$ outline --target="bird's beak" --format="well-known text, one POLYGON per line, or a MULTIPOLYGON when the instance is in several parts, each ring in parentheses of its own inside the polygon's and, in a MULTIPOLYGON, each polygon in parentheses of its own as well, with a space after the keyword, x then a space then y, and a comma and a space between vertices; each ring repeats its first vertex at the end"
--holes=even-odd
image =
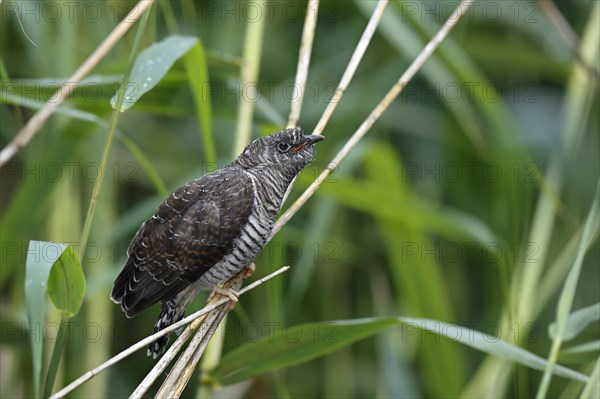
POLYGON ((311 145, 324 139, 325 138, 324 136, 319 134, 320 135, 307 135, 306 137, 307 141, 308 142, 306 143, 311 145))
POLYGON ((293 151, 294 153, 299 151, 302 148, 307 145, 311 145, 324 139, 325 137, 322 135, 305 135, 306 141, 303 143, 294 148, 293 151))

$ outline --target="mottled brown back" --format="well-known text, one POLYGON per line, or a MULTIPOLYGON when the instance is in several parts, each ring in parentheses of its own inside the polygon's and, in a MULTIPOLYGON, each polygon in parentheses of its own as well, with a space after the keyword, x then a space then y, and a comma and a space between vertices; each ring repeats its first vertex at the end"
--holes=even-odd
POLYGON ((127 316, 131 317, 157 302, 167 300, 175 296, 190 284, 196 281, 207 271, 232 250, 234 240, 248 221, 255 197, 251 179, 239 167, 231 166, 199 178, 175 191, 159 208, 156 214, 142 225, 129 247, 127 263, 115 282, 111 296, 116 302, 120 302, 127 316))

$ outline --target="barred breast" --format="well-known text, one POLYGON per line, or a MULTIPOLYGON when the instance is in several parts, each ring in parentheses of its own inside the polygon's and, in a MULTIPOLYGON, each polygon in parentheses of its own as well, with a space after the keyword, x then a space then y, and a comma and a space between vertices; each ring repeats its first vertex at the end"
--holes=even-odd
POLYGON ((198 280, 197 285, 199 289, 208 289, 219 283, 226 281, 238 273, 244 268, 251 264, 267 242, 281 205, 281 200, 287 187, 266 183, 251 173, 246 172, 252 181, 254 199, 251 213, 248 221, 242 229, 239 237, 234 239, 233 248, 227 255, 198 280), (265 184, 270 187, 265 189, 265 184))

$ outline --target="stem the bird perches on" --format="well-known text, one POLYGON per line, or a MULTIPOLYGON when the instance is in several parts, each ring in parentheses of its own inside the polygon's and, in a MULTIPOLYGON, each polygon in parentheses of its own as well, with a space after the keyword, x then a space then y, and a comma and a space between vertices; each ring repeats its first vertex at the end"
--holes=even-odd
MULTIPOLYGON (((161 387, 160 391, 164 393, 163 395, 156 394, 160 397, 167 396, 171 397, 172 391, 176 390, 179 385, 177 382, 184 378, 190 379, 191 373, 186 373, 190 369, 194 369, 200 357, 190 356, 196 351, 201 355, 212 334, 213 325, 215 329, 224 317, 226 312, 221 309, 215 309, 211 313, 202 316, 192 322, 169 348, 132 394, 132 398, 141 397, 150 387, 180 351, 184 344, 199 327, 203 327, 196 335, 184 353, 179 359, 171 371, 161 387), (185 378, 179 375, 185 373, 185 378), (203 350, 198 350, 199 346, 203 350)), ((246 271, 245 269, 223 285, 223 288, 238 291, 243 283, 243 276, 246 271)), ((217 294, 212 299, 208 305, 214 304, 223 298, 222 296, 217 294)))
MULTIPOLYGON (((51 396, 50 398, 61 398, 71 392, 76 388, 92 378, 96 375, 101 372, 139 350, 142 349, 159 338, 169 334, 231 301, 228 297, 222 297, 214 303, 203 308, 181 320, 160 331, 141 340, 95 368, 87 372, 65 387, 51 396)), ((238 293, 240 296, 254 289, 265 282, 288 270, 290 266, 283 266, 283 267, 243 288, 238 293)))

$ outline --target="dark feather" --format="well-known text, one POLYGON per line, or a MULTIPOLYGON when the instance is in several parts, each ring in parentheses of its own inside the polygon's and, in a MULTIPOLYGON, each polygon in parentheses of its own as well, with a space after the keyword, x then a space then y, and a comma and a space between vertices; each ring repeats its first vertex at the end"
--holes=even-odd
POLYGON ((155 216, 144 223, 137 233, 128 249, 128 259, 124 268, 115 281, 111 296, 114 301, 121 304, 127 315, 131 317, 157 302, 168 300, 197 280, 232 250, 235 238, 239 236, 242 228, 247 222, 252 210, 254 195, 251 179, 238 167, 228 167, 202 177, 175 191, 159 208, 155 216))

